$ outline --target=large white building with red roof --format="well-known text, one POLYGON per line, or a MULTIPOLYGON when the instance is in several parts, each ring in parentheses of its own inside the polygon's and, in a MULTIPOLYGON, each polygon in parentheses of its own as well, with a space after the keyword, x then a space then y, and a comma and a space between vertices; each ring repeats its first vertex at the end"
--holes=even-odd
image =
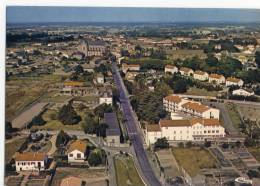
POLYGON ((171 141, 197 141, 212 140, 224 137, 225 135, 225 129, 220 123, 218 119, 210 118, 212 119, 200 118, 192 118, 192 119, 170 120, 160 120, 159 124, 147 125, 145 131, 146 141, 147 145, 149 145, 154 144, 157 140, 158 139, 164 137, 168 140, 171 141))

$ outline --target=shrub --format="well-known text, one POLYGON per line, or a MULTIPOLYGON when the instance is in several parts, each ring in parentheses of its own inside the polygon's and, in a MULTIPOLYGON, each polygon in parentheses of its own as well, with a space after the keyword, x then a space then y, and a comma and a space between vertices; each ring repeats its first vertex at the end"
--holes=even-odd
POLYGON ((102 163, 102 156, 100 151, 98 150, 93 150, 90 154, 88 158, 88 161, 89 165, 94 166, 96 166, 102 163))
POLYGON ((79 123, 81 121, 81 117, 77 115, 76 111, 74 109, 71 104, 71 103, 68 104, 63 106, 59 112, 58 116, 58 120, 60 120, 63 124, 67 125, 71 125, 79 123))
POLYGON ((211 142, 209 141, 205 141, 204 144, 205 147, 207 148, 211 147, 211 142))
POLYGON ((156 149, 154 150, 161 149, 169 148, 169 144, 166 138, 164 137, 165 138, 161 138, 157 139, 157 140, 154 144, 154 149, 156 149))

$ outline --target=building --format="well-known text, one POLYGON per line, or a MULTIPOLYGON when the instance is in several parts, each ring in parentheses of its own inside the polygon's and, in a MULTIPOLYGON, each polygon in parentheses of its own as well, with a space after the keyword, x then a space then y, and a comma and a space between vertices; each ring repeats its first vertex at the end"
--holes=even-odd
POLYGON ((101 96, 100 94, 99 100, 99 104, 105 104, 112 105, 113 103, 113 98, 112 93, 106 92, 104 92, 101 96))
POLYGON ((226 80, 226 86, 233 86, 231 85, 242 87, 244 83, 243 80, 236 78, 232 77, 228 77, 226 80))
POLYGON ((223 75, 215 74, 210 74, 209 77, 209 83, 218 84, 224 84, 225 82, 225 77, 223 75))
POLYGON ((104 84, 105 80, 104 79, 104 75, 101 73, 97 74, 97 75, 96 79, 98 84, 104 84))
POLYGON ((102 56, 106 53, 107 49, 106 43, 105 42, 100 40, 94 41, 89 40, 87 41, 83 40, 83 42, 82 40, 79 46, 79 51, 85 54, 85 56, 89 56, 87 57, 94 56, 100 57, 102 56))
POLYGON ((60 186, 81 186, 85 185, 83 180, 81 178, 73 177, 75 176, 70 176, 68 177, 67 177, 63 179, 62 180, 60 186))
POLYGON ((209 76, 210 75, 206 72, 200 71, 195 71, 193 75, 193 78, 197 80, 204 81, 208 80, 209 76))
POLYGON ((68 162, 71 163, 81 163, 85 162, 86 158, 87 158, 86 156, 87 146, 86 142, 81 141, 79 140, 75 140, 77 141, 73 141, 69 146, 68 151, 68 162))
POLYGON ((123 63, 122 66, 122 70, 125 74, 127 71, 140 71, 140 65, 138 64, 129 64, 123 63))
POLYGON ((195 141, 214 140, 220 138, 225 137, 225 131, 224 127, 222 127, 218 119, 193 118, 192 119, 170 120, 161 120, 160 119, 159 124, 148 126, 146 126, 145 133, 146 141, 147 145, 154 144, 158 138, 166 137, 168 141, 195 141))
POLYGON ((246 97, 251 96, 255 95, 254 94, 253 90, 252 92, 242 89, 236 89, 238 90, 233 90, 232 93, 232 95, 242 96, 246 97))
POLYGON ((120 146, 120 135, 121 135, 118 121, 117 117, 115 113, 104 113, 104 120, 108 127, 106 130, 106 140, 108 145, 111 146, 120 146))
POLYGON ((24 153, 20 153, 16 154, 15 159, 16 170, 17 172, 24 171, 42 171, 46 169, 48 158, 46 154, 45 153, 31 152, 26 152, 24 153))
POLYGON ((184 67, 181 67, 183 68, 179 68, 181 69, 179 70, 181 74, 181 75, 186 76, 192 76, 194 72, 192 69, 184 67))
POLYGON ((166 65, 164 71, 166 72, 164 73, 169 73, 173 74, 178 72, 178 68, 172 65, 166 65))
POLYGON ((139 74, 139 72, 133 71, 127 71, 125 75, 125 79, 131 82, 134 82, 135 81, 135 77, 139 74))
POLYGON ((220 113, 218 109, 212 108, 208 106, 201 104, 201 103, 186 99, 179 97, 181 96, 173 95, 169 95, 163 99, 163 104, 166 111, 171 112, 181 112, 195 117, 206 118, 214 118, 219 119, 219 117, 220 113))
POLYGON ((86 96, 96 96, 98 95, 98 91, 97 89, 93 87, 89 87, 85 86, 83 82, 73 81, 67 81, 63 83, 62 89, 60 93, 64 95, 79 97, 86 96))

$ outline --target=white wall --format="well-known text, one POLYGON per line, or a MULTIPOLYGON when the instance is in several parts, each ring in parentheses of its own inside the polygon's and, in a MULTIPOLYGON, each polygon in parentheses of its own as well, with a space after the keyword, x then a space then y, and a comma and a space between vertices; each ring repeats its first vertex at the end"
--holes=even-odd
POLYGON ((68 154, 68 162, 84 162, 85 157, 84 153, 81 152, 77 150, 75 150, 69 153, 68 154), (80 158, 77 157, 77 154, 80 154, 80 158))

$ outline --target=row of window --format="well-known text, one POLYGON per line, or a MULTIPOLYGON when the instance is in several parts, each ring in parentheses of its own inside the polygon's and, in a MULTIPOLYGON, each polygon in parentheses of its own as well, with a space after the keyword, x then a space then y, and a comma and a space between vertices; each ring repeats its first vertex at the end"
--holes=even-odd
POLYGON ((18 162, 17 164, 20 165, 24 165, 22 166, 29 165, 36 165, 38 163, 38 164, 42 162, 18 162))

